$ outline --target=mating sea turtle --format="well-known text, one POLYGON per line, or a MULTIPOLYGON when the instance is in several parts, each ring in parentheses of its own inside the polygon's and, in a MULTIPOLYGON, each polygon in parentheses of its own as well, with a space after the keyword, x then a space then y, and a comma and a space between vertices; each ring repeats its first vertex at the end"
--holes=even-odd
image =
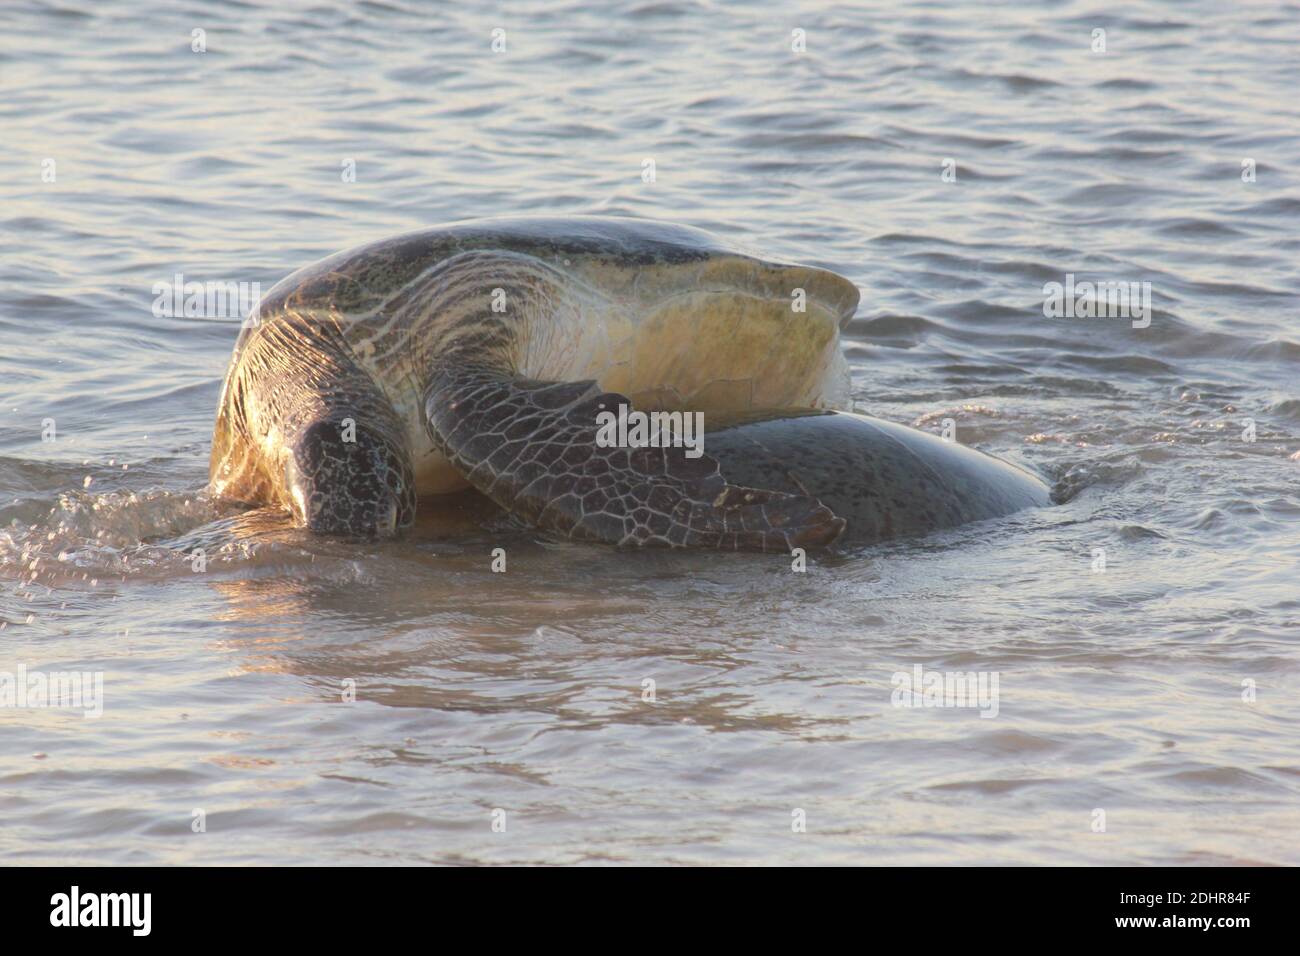
POLYGON ((579 217, 467 221, 396 237, 335 255, 288 276, 268 293, 239 338, 220 399, 210 469, 212 490, 222 498, 288 507, 298 523, 317 532, 367 536, 392 535, 412 525, 418 496, 473 487, 531 525, 574 539, 623 544, 767 551, 830 545, 848 529, 854 541, 952 524, 1046 502, 1046 488, 1035 477, 961 446, 938 449, 932 436, 858 416, 832 414, 850 407, 848 368, 839 346, 839 329, 854 315, 860 295, 852 282, 828 270, 767 260, 700 230, 627 218, 579 217), (701 413, 725 426, 707 435, 701 456, 678 447, 612 445, 599 439, 598 415, 618 409, 701 413), (956 483, 936 481, 935 468, 961 474, 956 483), (927 491, 942 499, 916 505, 927 491), (918 506, 898 511, 900 498, 918 506))

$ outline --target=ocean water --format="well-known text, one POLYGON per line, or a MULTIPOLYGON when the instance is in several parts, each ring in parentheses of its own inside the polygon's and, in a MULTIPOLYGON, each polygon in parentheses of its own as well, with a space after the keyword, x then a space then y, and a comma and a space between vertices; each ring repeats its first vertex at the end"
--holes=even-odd
POLYGON ((1300 114, 1293 91, 1300 62, 1300 4, 1289 2, 809 4, 647 2, 470 4, 16 0, 0 13, 0 675, 99 674, 98 718, 74 707, 0 706, 0 863, 435 863, 1300 864, 1300 308, 1300 114), (1045 475, 1059 503, 1045 510, 811 561, 803 574, 784 556, 620 553, 503 531, 469 498, 430 510, 407 540, 370 546, 310 538, 270 513, 237 514, 204 495, 212 419, 238 321, 154 315, 154 284, 173 279, 271 284, 300 265, 362 242, 453 219, 529 213, 633 215, 700 226, 782 257, 840 270, 862 288, 863 302, 845 337, 858 409, 955 438, 1045 475), (1044 286, 1072 281, 1150 283, 1146 319, 1046 316, 1044 286), (981 706, 929 706, 901 690, 919 674, 975 673, 998 692, 981 706), (506 543, 508 571, 491 571, 491 549, 506 543))

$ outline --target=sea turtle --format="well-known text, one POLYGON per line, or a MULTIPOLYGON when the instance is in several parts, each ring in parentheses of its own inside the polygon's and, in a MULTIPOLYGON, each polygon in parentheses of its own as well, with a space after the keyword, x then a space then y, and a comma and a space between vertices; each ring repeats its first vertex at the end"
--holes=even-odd
MULTIPOLYGON (((847 415, 832 429, 820 414, 849 408, 849 375, 837 335, 856 310, 860 294, 852 282, 828 270, 768 260, 697 229, 627 218, 579 217, 472 220, 411 233, 339 253, 286 277, 263 298, 237 342, 219 404, 210 466, 211 490, 221 498, 288 507, 297 523, 318 532, 372 537, 391 535, 412 525, 418 496, 473 487, 531 525, 578 540, 732 550, 782 550, 829 545, 843 533, 847 520, 825 501, 853 483, 848 457, 835 451, 818 460, 814 434, 826 435, 840 451, 870 432, 862 450, 879 447, 882 437, 847 415), (703 455, 680 447, 622 446, 600 440, 598 417, 615 409, 733 416, 728 428, 708 434, 703 455), (812 456, 792 485, 758 463, 810 445, 812 456)), ((903 494, 920 465, 899 460, 887 475, 903 494)), ((987 485, 997 486, 1008 466, 963 449, 989 464, 987 485)))
POLYGON ((948 528, 1051 504, 1049 488, 1031 473, 951 440, 864 414, 789 409, 764 411, 734 416, 717 416, 703 443, 730 483, 814 497, 848 523, 836 545, 860 545, 948 528))

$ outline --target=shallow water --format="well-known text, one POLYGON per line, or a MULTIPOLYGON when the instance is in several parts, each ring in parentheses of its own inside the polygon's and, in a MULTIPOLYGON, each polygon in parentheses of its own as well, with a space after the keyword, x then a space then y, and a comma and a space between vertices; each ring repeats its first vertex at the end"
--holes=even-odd
POLYGON ((1300 864, 1300 594, 1300 335, 1297 330, 1300 115, 1293 96, 1300 11, 1296 3, 1047 4, 1041 7, 523 2, 491 15, 397 0, 351 4, 16 2, 0 11, 0 670, 103 672, 103 717, 66 709, 0 708, 0 859, 11 862, 198 863, 636 862, 1300 864), (238 323, 153 316, 153 285, 172 278, 273 283, 292 269, 346 246, 443 221, 512 213, 636 215, 703 226, 779 256, 838 269, 864 291, 846 340, 858 409, 937 432, 952 418, 959 440, 1045 474, 1062 505, 811 563, 801 575, 781 556, 623 554, 520 535, 458 500, 403 542, 363 546, 311 539, 272 515, 221 510, 202 495, 216 397, 238 323), (1066 277, 1151 282, 1151 321, 1044 317, 1043 286, 1066 277), (997 709, 893 706, 894 674, 918 667, 998 676, 997 709), (790 51, 793 28, 806 29, 807 53, 790 51), (207 53, 191 52, 193 29, 206 30, 207 53), (497 546, 508 552, 506 573, 490 571, 497 546))

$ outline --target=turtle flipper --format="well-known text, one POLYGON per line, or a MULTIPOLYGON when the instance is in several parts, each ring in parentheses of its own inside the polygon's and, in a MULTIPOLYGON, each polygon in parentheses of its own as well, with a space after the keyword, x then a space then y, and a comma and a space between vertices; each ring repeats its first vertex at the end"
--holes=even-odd
POLYGON ((468 482, 506 509, 535 525, 577 539, 631 546, 685 547, 743 551, 781 551, 829 546, 846 524, 814 498, 729 485, 715 460, 706 455, 691 459, 681 447, 604 447, 597 443, 599 412, 632 407, 625 395, 601 392, 594 381, 552 383, 524 380, 482 365, 437 369, 425 396, 425 413, 433 442, 468 482))

